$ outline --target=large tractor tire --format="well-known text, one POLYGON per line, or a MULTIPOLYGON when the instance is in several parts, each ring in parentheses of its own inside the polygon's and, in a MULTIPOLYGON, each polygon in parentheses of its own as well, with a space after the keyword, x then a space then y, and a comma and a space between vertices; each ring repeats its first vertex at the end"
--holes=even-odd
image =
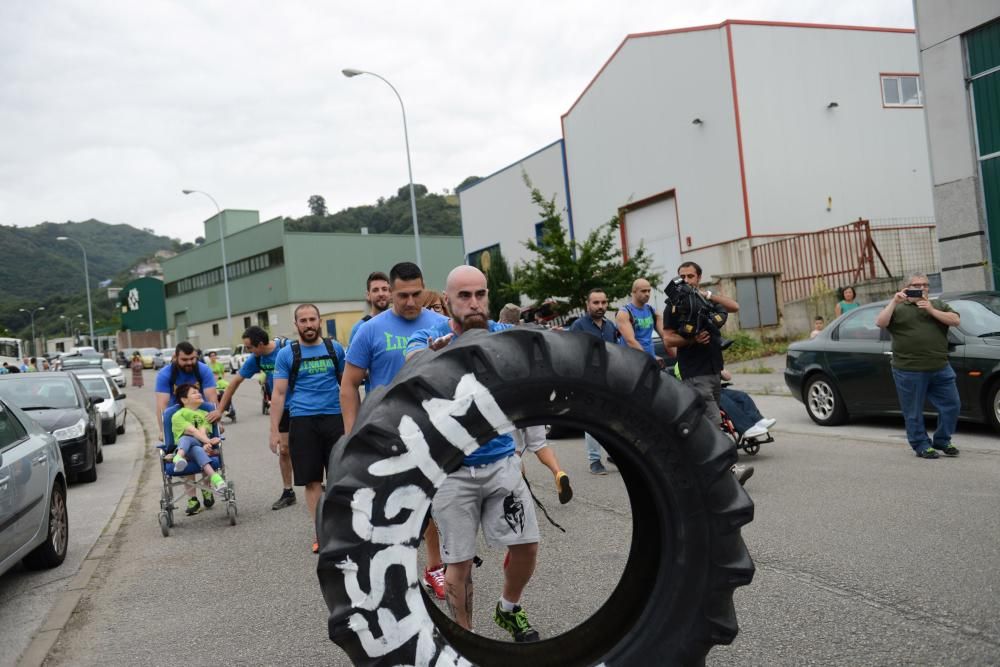
POLYGON ((331 454, 328 485, 317 518, 321 548, 317 573, 329 611, 329 635, 357 665, 519 665, 564 667, 590 665, 701 664, 712 645, 730 643, 739 631, 732 599, 734 588, 750 583, 755 570, 739 530, 753 518, 753 503, 729 470, 738 457, 732 441, 704 416, 704 403, 694 392, 664 373, 648 355, 583 334, 516 329, 499 333, 469 332, 440 352, 424 351, 407 363, 391 386, 375 389, 362 406, 354 430, 339 441, 331 454), (428 600, 418 582, 417 552, 432 497, 446 475, 459 467, 464 456, 500 433, 532 424, 579 426, 596 436, 613 456, 627 488, 632 510, 632 541, 622 577, 606 602, 586 621, 566 633, 531 644, 500 642, 462 630, 428 600))

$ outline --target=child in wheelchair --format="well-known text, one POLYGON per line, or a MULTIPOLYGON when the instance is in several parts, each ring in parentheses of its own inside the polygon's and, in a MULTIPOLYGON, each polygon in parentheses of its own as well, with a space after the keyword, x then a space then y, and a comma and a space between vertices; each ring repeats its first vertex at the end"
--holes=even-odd
POLYGON ((724 369, 721 374, 723 383, 719 402, 722 415, 722 428, 731 436, 738 447, 750 454, 756 454, 761 443, 774 442, 768 430, 776 423, 775 419, 766 418, 761 414, 752 398, 747 393, 731 388, 732 375, 724 369))
MULTIPOLYGON (((175 396, 182 407, 172 415, 170 424, 176 447, 172 461, 175 470, 185 471, 189 464, 189 459, 193 460, 208 479, 214 491, 221 494, 225 492, 227 485, 222 475, 213 468, 210 457, 216 451, 221 439, 210 434, 211 425, 207 420, 207 412, 201 409, 204 399, 196 386, 189 384, 184 384, 177 387, 175 396)), ((193 505, 201 505, 191 488, 192 494, 188 502, 190 511, 193 505)))

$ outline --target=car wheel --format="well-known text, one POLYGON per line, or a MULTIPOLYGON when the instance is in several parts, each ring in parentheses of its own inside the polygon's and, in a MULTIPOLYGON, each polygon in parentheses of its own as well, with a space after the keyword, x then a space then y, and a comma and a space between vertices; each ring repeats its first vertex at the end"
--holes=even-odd
POLYGON ((66 489, 60 480, 56 480, 53 487, 50 502, 50 508, 46 541, 37 547, 26 556, 23 561, 25 567, 31 570, 49 569, 60 565, 64 560, 67 552, 68 542, 68 514, 66 502, 66 489))
POLYGON ((98 477, 97 464, 103 460, 103 456, 99 455, 95 444, 94 463, 90 469, 78 473, 76 477, 77 482, 90 483, 96 482, 98 477))
POLYGON ((650 356, 588 336, 568 336, 558 332, 515 329, 501 333, 467 332, 456 343, 437 353, 425 352, 406 364, 391 386, 377 388, 361 408, 354 429, 337 443, 330 458, 330 475, 318 519, 320 550, 317 572, 329 613, 328 632, 357 665, 438 664, 520 664, 544 667, 584 665, 701 664, 712 645, 732 642, 738 631, 732 596, 735 587, 750 583, 755 569, 739 531, 753 517, 753 503, 729 470, 738 457, 731 441, 704 415, 705 405, 689 387, 663 376, 650 356), (519 424, 561 423, 592 431, 614 457, 629 495, 634 528, 624 572, 607 601, 588 620, 560 635, 534 644, 500 642, 462 630, 436 606, 425 601, 418 580, 417 552, 432 499, 447 475, 460 467, 465 454, 519 424))
MULTIPOLYGON (((111 428, 109 434, 103 437, 104 444, 115 444, 117 440, 117 434, 118 432, 116 428, 111 428)), ((103 462, 103 451, 100 455, 103 462)))
POLYGON ((830 426, 844 423, 847 419, 847 411, 841 396, 830 378, 823 374, 818 374, 811 377, 807 382, 803 396, 803 400, 810 418, 819 425, 830 426))
POLYGON ((986 410, 986 416, 987 422, 995 431, 1000 432, 1000 377, 993 382, 987 393, 986 410))
POLYGON ((117 434, 122 435, 126 433, 127 410, 123 414, 123 420, 121 426, 118 426, 116 430, 117 434))

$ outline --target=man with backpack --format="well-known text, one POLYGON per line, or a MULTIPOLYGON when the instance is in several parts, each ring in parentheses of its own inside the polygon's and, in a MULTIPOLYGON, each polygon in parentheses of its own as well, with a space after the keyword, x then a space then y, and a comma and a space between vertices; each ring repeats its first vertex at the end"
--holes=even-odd
MULTIPOLYGON (((313 523, 332 447, 345 431, 340 402, 340 382, 345 356, 343 347, 337 342, 321 336, 321 320, 318 307, 313 304, 301 304, 294 310, 294 321, 300 339, 280 348, 275 362, 271 408, 271 450, 278 454, 283 440, 279 430, 281 416, 287 403, 289 414, 288 445, 295 486, 305 486, 305 498, 313 523)), ((318 540, 314 539, 312 553, 319 553, 318 540)))
POLYGON ((616 313, 616 321, 617 327, 625 343, 629 346, 640 351, 644 351, 655 358, 655 354, 652 339, 652 333, 654 328, 666 345, 662 317, 649 303, 652 291, 650 283, 646 279, 640 278, 633 282, 630 301, 616 313))
POLYGON ((371 312, 358 321, 352 328, 348 340, 350 345, 353 340, 359 328, 366 322, 389 309, 391 301, 391 293, 390 280, 382 271, 376 271, 369 274, 366 283, 366 290, 365 301, 369 304, 371 312))
MULTIPOLYGON (((220 420, 231 402, 235 392, 245 379, 249 379, 262 372, 265 376, 264 385, 268 396, 273 392, 273 377, 278 351, 290 343, 287 339, 276 337, 272 340, 264 329, 258 326, 250 326, 242 333, 243 345, 251 352, 224 392, 217 408, 208 415, 208 421, 213 422, 220 420)), ((281 441, 278 453, 279 457, 279 465, 283 486, 282 494, 272 505, 272 510, 278 510, 296 504, 296 497, 292 484, 292 468, 288 448, 289 414, 287 408, 282 413, 279 421, 278 430, 281 441)))

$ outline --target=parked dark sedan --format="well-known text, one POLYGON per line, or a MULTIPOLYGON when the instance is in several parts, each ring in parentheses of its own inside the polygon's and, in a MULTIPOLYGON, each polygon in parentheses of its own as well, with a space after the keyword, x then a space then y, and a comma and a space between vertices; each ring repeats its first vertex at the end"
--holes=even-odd
MULTIPOLYGON (((866 415, 901 415, 891 369, 891 342, 889 334, 874 324, 886 301, 856 308, 834 321, 814 339, 791 344, 787 354, 785 380, 792 394, 804 403, 809 416, 819 425, 835 425, 847 421, 850 417, 866 415)), ((937 295, 961 315, 961 326, 949 330, 949 358, 957 376, 957 385, 961 399, 961 419, 985 423, 1000 431, 1000 292, 966 292, 937 295)))
POLYGON ((87 397, 79 381, 72 373, 54 372, 38 372, 0 375, 0 396, 24 412, 55 437, 59 444, 66 471, 71 478, 84 482, 94 482, 97 478, 97 464, 103 461, 103 452, 100 434, 100 416, 95 405, 99 400, 92 400, 87 397))

